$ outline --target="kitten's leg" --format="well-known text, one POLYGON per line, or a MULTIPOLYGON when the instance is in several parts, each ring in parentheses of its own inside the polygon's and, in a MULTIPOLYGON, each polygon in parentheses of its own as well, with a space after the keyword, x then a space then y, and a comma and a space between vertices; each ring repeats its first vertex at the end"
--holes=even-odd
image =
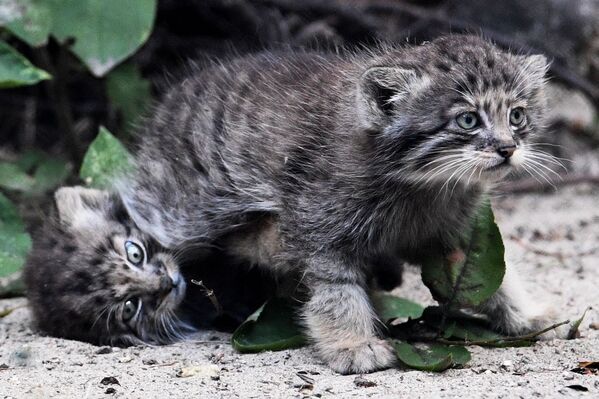
POLYGON ((351 270, 339 260, 329 257, 327 258, 312 258, 305 277, 306 286, 310 289, 310 298, 304 309, 304 320, 319 355, 333 370, 344 374, 369 372, 391 366, 396 359, 391 345, 378 337, 375 325, 376 316, 364 287, 363 277, 358 273, 351 270))
MULTIPOLYGON (((547 327, 556 322, 557 317, 550 309, 537 298, 532 297, 526 290, 520 278, 512 267, 506 264, 506 271, 502 285, 496 293, 477 310, 488 315, 496 328, 503 333, 510 335, 520 335, 540 330, 547 327)), ((543 338, 560 337, 565 335, 566 326, 565 328, 554 330, 544 335, 543 338)))

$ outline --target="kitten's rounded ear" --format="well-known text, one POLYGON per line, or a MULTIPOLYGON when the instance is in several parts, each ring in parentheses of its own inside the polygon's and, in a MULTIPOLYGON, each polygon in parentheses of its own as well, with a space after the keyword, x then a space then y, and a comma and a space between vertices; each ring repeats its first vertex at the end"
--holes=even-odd
POLYGON ((110 203, 109 193, 105 191, 78 186, 74 187, 64 187, 59 189, 55 192, 54 196, 59 218, 64 225, 71 226, 77 226, 81 224, 86 223, 104 214, 109 209, 110 203))
POLYGON ((365 128, 370 129, 375 129, 383 127, 385 123, 393 113, 395 105, 399 103, 403 100, 410 94, 415 92, 425 85, 426 79, 418 75, 414 70, 392 67, 372 67, 365 71, 361 76, 358 84, 357 101, 357 105, 360 119, 365 128))
POLYGON ((549 68, 550 64, 545 56, 540 54, 533 55, 529 55, 521 56, 522 60, 521 64, 525 73, 524 78, 531 81, 536 82, 534 81, 544 82, 545 76, 549 68))

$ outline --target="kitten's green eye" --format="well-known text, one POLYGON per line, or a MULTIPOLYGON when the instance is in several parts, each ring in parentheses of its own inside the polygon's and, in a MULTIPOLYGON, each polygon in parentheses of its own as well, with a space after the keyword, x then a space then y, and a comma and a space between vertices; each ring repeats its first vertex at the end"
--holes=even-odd
POLYGON ((465 112, 461 114, 456 118, 456 120, 457 124, 462 128, 466 130, 470 130, 478 126, 479 122, 477 114, 473 112, 465 112))
POLYGON ((134 298, 127 300, 124 304, 124 305, 122 313, 122 318, 124 322, 128 322, 130 320, 136 315, 140 302, 138 298, 134 298))
POLYGON ((526 118, 525 115, 524 109, 520 107, 516 108, 514 108, 510 113, 510 123, 514 126, 520 126, 524 124, 526 118))
POLYGON ((137 244, 131 241, 125 241, 125 248, 127 256, 127 260, 135 265, 139 265, 143 262, 144 258, 144 253, 142 248, 137 244))

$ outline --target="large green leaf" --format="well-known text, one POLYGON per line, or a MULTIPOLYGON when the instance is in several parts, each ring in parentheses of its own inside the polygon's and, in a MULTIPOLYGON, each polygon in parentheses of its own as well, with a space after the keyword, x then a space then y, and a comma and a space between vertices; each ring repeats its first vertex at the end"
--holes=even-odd
POLYGON ((452 346, 436 344, 416 346, 409 344, 405 342, 395 341, 394 345, 397 356, 401 363, 410 368, 425 371, 440 372, 452 367, 465 365, 470 360, 471 356, 468 350, 461 346, 452 346))
POLYGON ((397 318, 410 318, 415 319, 420 317, 423 313, 424 307, 412 301, 389 294, 379 292, 374 294, 371 298, 377 314, 382 321, 386 323, 397 318))
POLYGON ((7 198, 0 193, 0 297, 8 294, 2 289, 13 291, 19 284, 12 276, 21 270, 32 244, 30 236, 26 232, 22 221, 14 204, 7 198))
POLYGON ((80 172, 80 176, 89 186, 97 188, 109 188, 113 183, 116 178, 126 172, 131 164, 130 156, 123 144, 106 129, 100 126, 99 134, 91 144, 86 153, 83 160, 80 172))
POLYGON ((51 76, 46 72, 33 66, 30 62, 13 48, 4 42, 0 41, 0 88, 9 88, 27 85, 33 85, 43 80, 50 79, 51 76))
POLYGON ((74 39, 74 43, 71 49, 85 64, 95 76, 103 76, 115 66, 132 54, 146 41, 152 30, 156 8, 156 0, 53 0, 53 20, 51 32, 59 40, 63 42, 69 39, 74 39))
POLYGON ((0 4, 3 8, 3 18, 0 24, 5 26, 9 30, 16 36, 30 45, 34 47, 45 45, 52 25, 52 0, 1 0, 0 4))
POLYGON ((107 93, 108 97, 113 105, 120 111, 125 129, 131 128, 137 119, 142 113, 151 99, 150 83, 142 77, 138 69, 132 64, 123 64, 109 74, 106 81, 107 93))
POLYGON ((504 248, 500 232, 495 222, 491 206, 489 201, 485 201, 481 206, 476 215, 469 233, 462 240, 462 256, 443 256, 439 254, 432 254, 422 265, 422 278, 436 300, 454 307, 461 306, 477 306, 492 296, 501 285, 505 271, 504 254, 504 248))
POLYGON ((294 320, 295 313, 297 309, 289 300, 278 299, 274 299, 267 302, 246 320, 242 325, 237 328, 232 337, 232 344, 234 348, 240 352, 249 353, 271 350, 276 351, 304 346, 307 342, 305 337, 298 325, 294 320))

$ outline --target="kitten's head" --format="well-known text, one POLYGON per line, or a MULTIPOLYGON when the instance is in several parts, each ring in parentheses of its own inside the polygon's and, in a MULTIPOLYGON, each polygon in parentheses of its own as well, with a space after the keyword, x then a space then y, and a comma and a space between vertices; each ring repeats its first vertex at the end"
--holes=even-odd
POLYGON ((545 104, 543 94, 547 61, 542 55, 516 55, 502 51, 479 37, 456 35, 441 38, 410 50, 392 50, 380 57, 362 73, 358 88, 358 106, 362 125, 371 135, 378 164, 384 165, 384 176, 425 184, 446 183, 453 180, 468 183, 494 182, 516 168, 543 174, 547 158, 528 143, 529 136, 542 127, 545 104))
POLYGON ((178 339, 188 328, 173 314, 184 296, 185 284, 173 256, 157 245, 151 238, 139 231, 130 219, 118 198, 103 191, 76 187, 59 189, 55 195, 58 220, 47 223, 34 240, 34 247, 24 271, 28 297, 39 328, 52 335, 86 341, 98 344, 125 345, 143 343, 166 343, 178 339))

